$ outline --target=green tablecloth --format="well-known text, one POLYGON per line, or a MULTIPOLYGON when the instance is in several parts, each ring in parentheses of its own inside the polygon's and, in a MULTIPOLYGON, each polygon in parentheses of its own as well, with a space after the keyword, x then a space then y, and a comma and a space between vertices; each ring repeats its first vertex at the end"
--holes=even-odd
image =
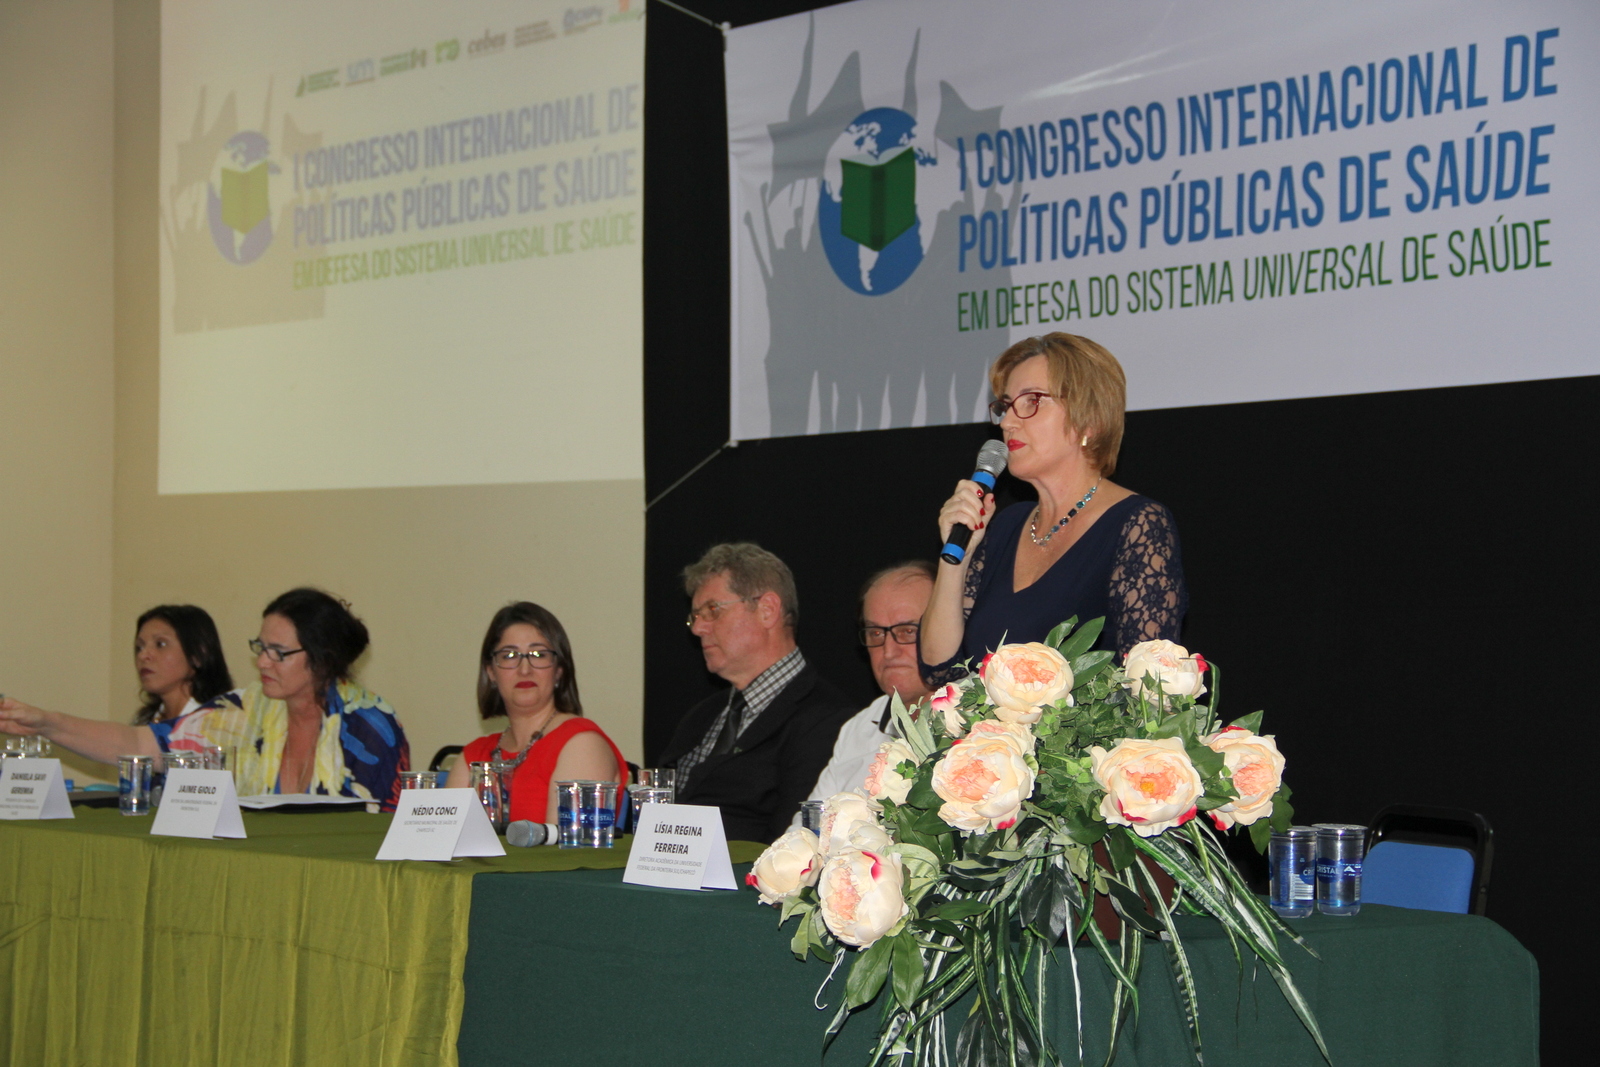
MULTIPOLYGON (((877 1006, 852 1018, 823 1061, 820 1037, 843 992, 836 983, 821 993, 826 1012, 811 1007, 828 968, 793 960, 773 908, 759 907, 752 892, 694 894, 624 885, 616 872, 585 871, 559 876, 516 875, 475 881, 459 1057, 463 1064, 648 1062, 813 1067, 817 1064, 863 1064, 876 1027, 877 1006)), ((1482 918, 1370 906, 1353 918, 1312 917, 1295 923, 1322 957, 1321 962, 1290 946, 1295 976, 1317 1012, 1337 1066, 1508 1067, 1537 1064, 1537 972, 1532 957, 1501 928, 1482 918)), ((1202 1033, 1208 1066, 1322 1064, 1323 1060, 1265 972, 1242 979, 1220 927, 1198 918, 1184 931, 1202 993, 1202 1033)), ((1193 1062, 1160 948, 1152 945, 1141 983, 1142 1017, 1116 1060, 1122 1067, 1174 1067, 1193 1062)), ((1103 1063, 1110 987, 1098 958, 1079 949, 1084 992, 1086 1062, 1103 1063)), ((1047 996, 1059 1051, 1075 1057, 1072 992, 1063 949, 1047 996)))
MULTIPOLYGON (((775 909, 759 907, 751 891, 691 893, 623 885, 624 850, 511 849, 507 857, 436 864, 373 861, 390 818, 359 813, 246 813, 247 841, 204 841, 149 837, 150 820, 81 807, 75 820, 0 824, 0 1057, 17 1065, 375 1064, 485 1064, 540 1062, 585 1064, 616 1056, 662 1062, 816 1065, 827 1014, 810 1007, 826 968, 792 961, 775 909)), ((1496 925, 1473 918, 1368 906, 1355 919, 1310 918, 1299 923, 1324 960, 1291 954, 1297 975, 1323 1022, 1337 1064, 1521 1065, 1537 1063, 1537 977, 1531 957, 1496 925)), ((1241 981, 1224 938, 1198 919, 1189 933, 1202 988, 1207 1064, 1318 1064, 1314 1048, 1265 975, 1241 981)), ((1126 1067, 1172 1067, 1190 1061, 1159 955, 1147 954, 1143 1017, 1118 1062, 1126 1067)), ((1102 1049, 1107 985, 1096 960, 1084 959, 1086 1042, 1091 1059, 1102 1049)), ((826 1063, 862 1063, 876 1016, 858 1016, 847 1026, 826 1063)), ((1050 996, 1061 1048, 1074 1047, 1066 967, 1057 967, 1050 996)), ((759 847, 734 842, 735 862, 752 860, 759 847)))
MULTIPOLYGON (((327 1064, 387 1065, 452 1063, 464 997, 462 981, 474 874, 622 866, 626 850, 509 849, 506 857, 434 863, 374 861, 391 817, 360 813, 244 813, 247 839, 206 841, 149 836, 151 818, 125 818, 115 809, 77 808, 74 821, 0 822, 0 1056, 17 1065, 327 1064)), ((752 859, 757 847, 735 843, 736 858, 752 859)))

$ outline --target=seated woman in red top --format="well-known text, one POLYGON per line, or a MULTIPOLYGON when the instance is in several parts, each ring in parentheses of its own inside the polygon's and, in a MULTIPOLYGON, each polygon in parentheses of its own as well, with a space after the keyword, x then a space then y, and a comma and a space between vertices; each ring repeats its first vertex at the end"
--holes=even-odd
POLYGON ((552 823, 556 806, 554 782, 568 780, 626 782, 628 773, 622 754, 601 729, 583 716, 568 635, 554 615, 539 605, 524 601, 507 605, 494 615, 483 641, 477 693, 481 718, 507 717, 509 723, 501 733, 487 735, 468 744, 450 772, 447 783, 452 789, 469 786, 469 763, 496 760, 512 763, 509 819, 552 823))

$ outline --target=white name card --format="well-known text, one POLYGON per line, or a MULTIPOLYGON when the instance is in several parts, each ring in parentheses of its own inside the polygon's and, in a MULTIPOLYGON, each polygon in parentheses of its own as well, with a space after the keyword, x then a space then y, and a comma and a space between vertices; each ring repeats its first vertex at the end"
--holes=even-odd
POLYGON ((246 837, 232 775, 230 771, 178 768, 167 773, 160 804, 150 830, 151 835, 188 837, 205 839, 246 837))
POLYGON ((60 760, 53 758, 9 758, 0 761, 0 819, 22 820, 75 818, 62 778, 60 760))
POLYGON ((469 788, 403 790, 386 837, 375 858, 379 860, 406 860, 447 861, 457 857, 504 856, 506 852, 474 791, 469 788))
POLYGON ((623 881, 636 884, 679 889, 737 889, 719 809, 714 806, 649 804, 641 808, 623 881))

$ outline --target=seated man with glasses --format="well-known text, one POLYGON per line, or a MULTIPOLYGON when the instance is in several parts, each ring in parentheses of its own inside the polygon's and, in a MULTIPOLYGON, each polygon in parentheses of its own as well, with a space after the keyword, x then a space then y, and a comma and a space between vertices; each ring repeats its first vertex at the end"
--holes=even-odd
POLYGON ((719 806, 728 839, 769 842, 785 831, 830 755, 841 724, 856 710, 852 702, 807 664, 796 644, 797 598, 792 572, 777 556, 749 542, 716 545, 683 573, 692 608, 686 623, 699 641, 706 668, 732 686, 689 709, 657 763, 677 767, 677 802, 719 806))
POLYGON ((868 579, 862 590, 861 641, 866 646, 873 674, 883 694, 845 723, 838 734, 831 759, 818 778, 808 799, 825 800, 839 792, 859 792, 881 744, 897 736, 890 715, 890 694, 897 692, 908 707, 930 693, 921 676, 917 651, 920 618, 925 611, 933 589, 935 569, 930 561, 912 561, 881 570, 868 579))

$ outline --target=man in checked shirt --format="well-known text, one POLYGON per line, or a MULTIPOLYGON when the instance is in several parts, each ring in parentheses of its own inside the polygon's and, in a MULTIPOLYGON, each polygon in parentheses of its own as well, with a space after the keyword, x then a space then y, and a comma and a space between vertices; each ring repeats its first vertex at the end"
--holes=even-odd
POLYGON ((853 702, 807 664, 795 641, 798 606, 793 576, 781 559, 752 543, 718 544, 683 572, 692 607, 687 623, 700 642, 707 669, 729 683, 731 688, 700 702, 684 716, 658 762, 677 769, 677 803, 719 806, 728 840, 771 841, 786 829, 830 757, 840 726, 857 710, 853 702))

